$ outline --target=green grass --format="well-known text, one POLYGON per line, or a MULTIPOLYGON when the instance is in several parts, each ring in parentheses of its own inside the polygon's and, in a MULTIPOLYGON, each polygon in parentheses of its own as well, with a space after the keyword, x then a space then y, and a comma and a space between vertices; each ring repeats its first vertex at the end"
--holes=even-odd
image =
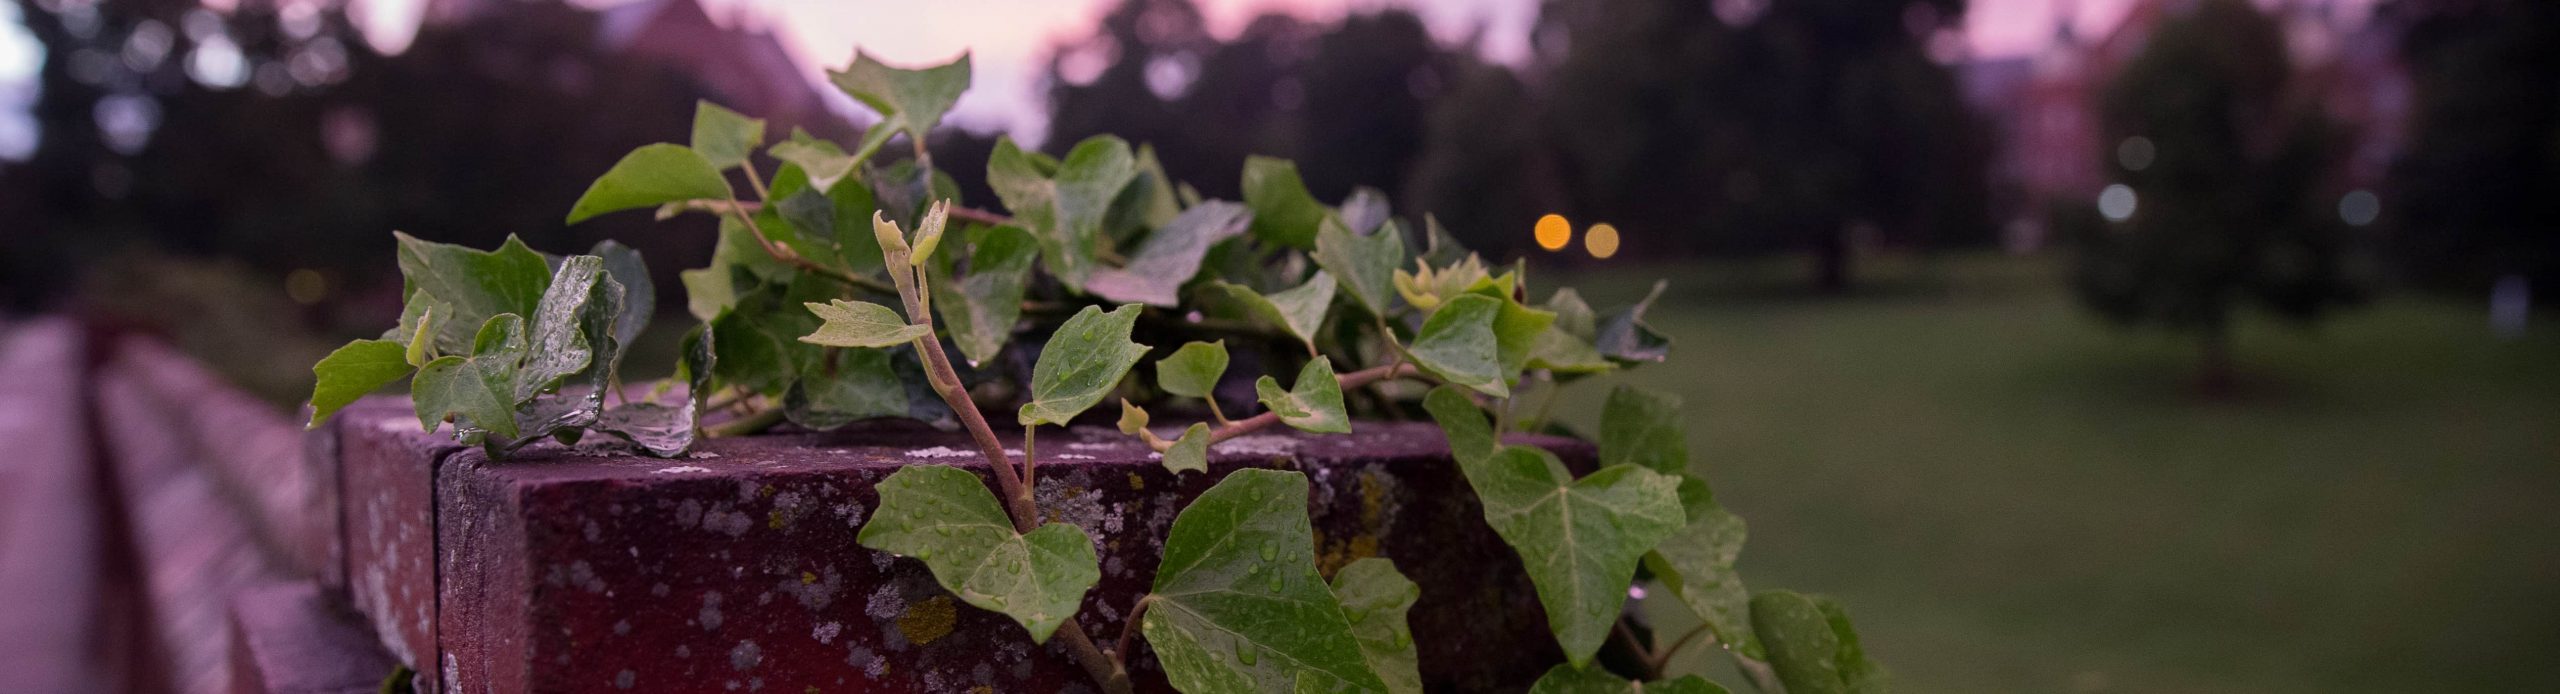
MULTIPOLYGON (((2237 399, 2207 402, 2192 395, 2193 344, 2172 335, 2115 329, 2079 310, 2044 261, 1970 258, 1867 268, 1867 291, 1823 300, 1768 289, 1766 268, 1718 265, 1619 269, 1572 278, 1604 311, 1642 293, 1634 278, 1673 277, 1673 288, 1651 321, 1678 341, 1672 362, 1611 378, 1686 396, 1695 465, 1752 529, 1741 567, 1752 586, 1825 592, 1843 598, 1902 692, 2055 691, 2560 691, 2560 461, 2560 331, 2545 322, 2519 340, 2493 337, 2478 307, 2390 300, 2306 330, 2264 321, 2243 326, 2237 344, 2247 388, 2237 399)), ((1606 386, 1580 388, 1559 411, 1587 431, 1606 386)))

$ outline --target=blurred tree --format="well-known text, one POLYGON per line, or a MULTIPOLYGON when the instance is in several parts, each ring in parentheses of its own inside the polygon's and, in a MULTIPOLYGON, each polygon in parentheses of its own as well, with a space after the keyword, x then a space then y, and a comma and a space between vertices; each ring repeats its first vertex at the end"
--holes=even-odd
POLYGON ((1429 116, 1423 153, 1402 193, 1414 210, 1432 213, 1468 247, 1500 259, 1529 249, 1527 233, 1541 215, 1565 209, 1548 125, 1535 107, 1535 96, 1512 70, 1494 64, 1470 63, 1457 70, 1454 87, 1435 104, 1429 116))
POLYGON ((2416 89, 2408 143, 2390 180, 2397 258, 2414 280, 2436 287, 2481 293, 2500 277, 2520 274, 2529 278, 2536 296, 2560 296, 2560 87, 2560 7, 2548 2, 2494 0, 2482 2, 2393 2, 2377 14, 2404 17, 2410 23, 2402 46, 2416 89))
POLYGON ((1332 201, 1348 196, 1355 185, 1387 189, 1402 183, 1424 144, 1427 109, 1449 82, 1452 59, 1434 42, 1419 17, 1403 9, 1390 9, 1368 14, 1353 14, 1316 40, 1314 50, 1302 68, 1305 96, 1300 114, 1302 146, 1290 155, 1301 161, 1300 171, 1311 193, 1321 200, 1332 201))
POLYGON ((2148 137, 2157 152, 2147 166, 2114 170, 2122 185, 2101 196, 2098 211, 2080 207, 2055 223, 2080 243, 2076 285, 2085 303, 2112 320, 2194 332, 2201 342, 2200 378, 2210 393, 2231 386, 2230 332, 2235 310, 2246 300, 2288 319, 2307 322, 2362 298, 2355 244, 2332 208, 2335 169, 2345 141, 2309 100, 2287 89, 2291 70, 2280 25, 2243 0, 2203 0, 2193 9, 2163 21, 2142 50, 2102 92, 2102 143, 2148 137))
POLYGON ((1615 222, 1626 230, 1629 250, 1750 253, 1795 249, 1813 253, 1817 287, 1837 291, 1848 284, 1854 233, 1867 229, 1881 241, 1906 245, 1978 243, 1989 240, 1987 127, 1963 106, 1951 68, 1930 57, 1930 47, 1953 40, 1964 10, 1963 0, 1772 0, 1764 6, 1660 0, 1548 0, 1536 34, 1540 61, 1552 74, 1550 107, 1578 218, 1615 222))
MULTIPOLYGON (((1050 131, 1044 147, 1059 156, 1088 136, 1115 134, 1133 143, 1156 143, 1160 152, 1188 152, 1194 125, 1176 114, 1173 104, 1198 78, 1204 57, 1216 46, 1197 7, 1189 0, 1125 0, 1104 16, 1093 36, 1057 47, 1050 61, 1050 131)), ((1193 160, 1165 160, 1169 174, 1184 180, 1233 179, 1241 158, 1213 176, 1194 168, 1193 160)))

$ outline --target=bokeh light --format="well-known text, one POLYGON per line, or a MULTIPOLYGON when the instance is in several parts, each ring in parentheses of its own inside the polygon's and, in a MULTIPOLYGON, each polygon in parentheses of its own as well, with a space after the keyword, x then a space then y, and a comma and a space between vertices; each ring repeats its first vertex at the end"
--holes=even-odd
POLYGON ((1570 242, 1571 230, 1570 222, 1559 214, 1547 214, 1537 220, 1534 227, 1535 240, 1540 247, 1549 251, 1561 250, 1570 242))
POLYGON ((2136 193, 2128 186, 2121 183, 2109 185, 2102 191, 2098 201, 2099 211, 2110 221, 2121 222, 2130 218, 2136 210, 2138 202, 2136 193))
POLYGON ((1589 228, 1585 235, 1586 250, 1595 258, 1606 259, 1615 255, 1619 251, 1620 241, 1618 231, 1612 224, 1600 223, 1589 228))

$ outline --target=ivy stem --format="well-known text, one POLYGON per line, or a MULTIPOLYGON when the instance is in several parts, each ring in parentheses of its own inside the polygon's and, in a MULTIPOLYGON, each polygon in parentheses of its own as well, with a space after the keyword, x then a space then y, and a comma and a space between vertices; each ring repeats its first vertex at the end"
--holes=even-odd
MULTIPOLYGON (((1343 389, 1354 389, 1379 381, 1418 374, 1420 370, 1409 364, 1398 363, 1386 366, 1370 368, 1339 375, 1336 380, 1343 389)), ((1267 411, 1257 415, 1228 423, 1211 431, 1209 440, 1212 444, 1266 428, 1279 422, 1278 413, 1267 411)))
MULTIPOLYGON (((1018 477, 1006 452, 975 403, 938 340, 930 331, 912 342, 923 358, 929 383, 972 436, 996 478, 1009 515, 1017 532, 1028 533, 1036 528, 1039 517, 1029 488, 1030 429, 1026 429, 1025 466, 1018 477)), ((1097 683, 1109 694, 1128 694, 1133 690, 1125 669, 1095 646, 1078 621, 1070 616, 1053 634, 1097 683)), ((926 299, 925 276, 914 267, 906 249, 884 248, 886 265, 911 322, 931 326, 935 322, 926 299)))
POLYGON ((840 281, 847 284, 885 294, 896 293, 896 289, 872 279, 856 275, 809 260, 795 251, 772 240, 746 211, 746 206, 732 197, 726 209, 747 227, 760 246, 771 256, 787 264, 840 281))
POLYGON ((1134 645, 1134 636, 1141 630, 1142 618, 1150 604, 1157 598, 1151 592, 1137 602, 1123 624, 1123 629, 1111 654, 1112 658, 1124 671, 1134 645))
POLYGON ((1625 618, 1621 619, 1613 623, 1613 634, 1627 648, 1637 656, 1646 671, 1643 678, 1648 681, 1661 679, 1661 661, 1655 652, 1647 647, 1637 638, 1629 627, 1625 618))
POLYGON ((779 407, 773 407, 703 428, 706 435, 714 437, 725 437, 752 434, 768 429, 780 423, 784 418, 784 410, 779 407))
POLYGON ((985 210, 967 207, 954 206, 948 211, 951 217, 967 221, 994 226, 1016 225, 1016 221, 1010 217, 985 210))
MULTIPOLYGON (((1658 678, 1674 655, 1687 645, 1695 638, 1707 632, 1706 624, 1700 624, 1674 641, 1667 647, 1654 652, 1648 656, 1646 666, 1658 678)), ((1715 640, 1710 635, 1709 642, 1715 640)))
POLYGON ((744 171, 745 176, 756 196, 760 200, 766 199, 770 197, 768 190, 751 161, 739 167, 744 171))

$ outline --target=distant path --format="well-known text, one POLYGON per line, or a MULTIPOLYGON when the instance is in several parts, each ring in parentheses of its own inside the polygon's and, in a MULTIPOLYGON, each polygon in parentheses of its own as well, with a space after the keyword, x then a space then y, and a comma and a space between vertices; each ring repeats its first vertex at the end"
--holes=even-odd
POLYGON ((97 479, 91 468, 80 386, 83 341, 78 328, 66 319, 45 319, 23 323, 0 323, 0 669, 11 692, 98 692, 111 678, 108 664, 96 649, 106 636, 96 610, 100 606, 105 540, 94 502, 97 479))

